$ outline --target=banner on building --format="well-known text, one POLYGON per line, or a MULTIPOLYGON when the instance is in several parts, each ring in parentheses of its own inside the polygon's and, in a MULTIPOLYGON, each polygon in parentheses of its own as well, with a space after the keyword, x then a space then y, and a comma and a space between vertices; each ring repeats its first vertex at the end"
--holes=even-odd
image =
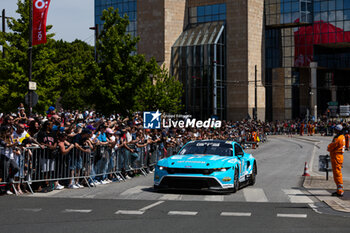
POLYGON ((50 3, 51 0, 33 0, 33 40, 32 44, 34 45, 43 44, 47 42, 46 33, 46 24, 48 11, 50 3))

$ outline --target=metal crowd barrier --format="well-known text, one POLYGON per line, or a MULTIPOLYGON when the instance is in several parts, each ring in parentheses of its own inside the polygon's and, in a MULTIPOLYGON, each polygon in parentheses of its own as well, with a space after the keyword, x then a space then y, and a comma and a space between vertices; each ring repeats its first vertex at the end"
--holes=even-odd
POLYGON ((8 166, 6 155, 1 155, 0 160, 0 187, 6 185, 11 184, 17 195, 16 189, 12 184, 27 184, 33 194, 32 184, 36 182, 50 182, 66 180, 83 180, 90 189, 90 181, 103 180, 110 176, 119 177, 125 181, 123 174, 132 171, 139 171, 144 175, 148 174, 146 170, 156 165, 157 161, 163 158, 168 157, 176 153, 181 148, 177 147, 171 147, 165 148, 162 144, 156 145, 149 145, 139 148, 134 145, 128 145, 134 151, 130 151, 125 148, 112 148, 108 146, 97 146, 95 150, 88 152, 84 152, 75 147, 66 154, 61 153, 59 148, 52 150, 48 148, 32 147, 21 148, 21 153, 15 156, 14 162, 18 166, 19 170, 16 174, 12 174, 8 166), (16 179, 9 181, 10 173, 16 179))

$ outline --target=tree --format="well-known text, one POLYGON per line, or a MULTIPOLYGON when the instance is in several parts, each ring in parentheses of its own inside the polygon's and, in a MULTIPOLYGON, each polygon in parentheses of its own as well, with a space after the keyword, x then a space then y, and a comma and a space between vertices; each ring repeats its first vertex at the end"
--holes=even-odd
POLYGON ((94 51, 93 47, 82 41, 76 40, 71 43, 60 40, 54 44, 54 49, 57 54, 54 59, 54 63, 57 64, 57 68, 59 72, 60 79, 58 88, 60 96, 60 103, 64 109, 84 109, 91 108, 93 103, 91 97, 94 84, 89 82, 91 79, 99 76, 98 72, 98 68, 94 60, 94 51))
POLYGON ((158 70, 158 71, 152 78, 148 78, 142 88, 139 89, 135 98, 135 109, 142 111, 159 110, 163 112, 170 113, 177 113, 181 111, 183 107, 181 104, 181 98, 183 94, 183 87, 182 83, 175 79, 175 77, 169 75, 168 71, 163 68, 158 70))
POLYGON ((178 84, 174 85, 175 79, 168 77, 168 73, 162 72, 155 59, 146 60, 144 55, 136 54, 136 46, 139 41, 138 37, 133 37, 126 31, 129 24, 127 14, 123 17, 119 16, 118 9, 109 8, 108 10, 104 10, 101 18, 104 22, 103 28, 98 38, 97 49, 99 55, 98 62, 101 72, 99 79, 95 81, 96 87, 95 92, 96 108, 100 111, 106 113, 116 112, 124 114, 145 109, 150 106, 165 106, 165 103, 170 103, 166 99, 156 98, 151 98, 155 93, 159 93, 159 96, 165 97, 164 93, 171 93, 174 100, 177 104, 178 96, 172 93, 178 91, 180 92, 178 84), (158 82, 154 87, 150 77, 156 77, 158 82), (144 100, 157 101, 160 103, 148 103, 144 100), (160 90, 155 90, 155 88, 164 88, 164 90, 160 95, 160 90), (169 90, 174 86, 175 90, 169 90), (166 83, 170 85, 165 87, 166 83), (145 92, 145 88, 149 90, 145 92))
MULTIPOLYGON (((68 109, 85 109, 93 104, 91 100, 92 90, 92 84, 85 81, 99 78, 98 68, 94 60, 94 51, 93 47, 81 41, 77 40, 71 43, 60 41, 56 41, 52 38, 55 34, 47 34, 48 40, 47 44, 38 45, 33 47, 33 69, 32 73, 33 81, 36 81, 38 88, 36 92, 39 96, 39 104, 33 109, 39 112, 46 110, 50 105, 54 105, 59 101, 63 108, 68 109)), ((1 100, 0 110, 6 112, 15 111, 19 103, 24 101, 24 97, 27 92, 29 72, 28 46, 29 42, 29 0, 21 1, 19 0, 17 13, 21 14, 18 20, 12 19, 7 21, 11 32, 5 33, 0 33, 0 44, 5 47, 6 55, 5 59, 0 58, 0 102, 1 100)), ((49 24, 47 28, 47 32, 53 27, 49 24)))
MULTIPOLYGON (((28 86, 29 61, 28 57, 29 31, 29 0, 22 1, 18 0, 18 8, 16 12, 20 14, 20 19, 10 19, 7 21, 11 32, 5 33, 0 32, 0 43, 5 49, 6 59, 0 58, 0 100, 2 103, 0 109, 2 111, 14 111, 20 102, 24 102, 24 97, 27 92, 28 86)), ((56 88, 59 83, 59 78, 56 64, 52 63, 52 59, 57 54, 52 50, 50 48, 55 41, 51 39, 55 34, 48 34, 48 43, 45 45, 38 45, 33 48, 33 80, 37 82, 38 90, 37 90, 40 100, 35 110, 43 111, 48 105, 54 104, 59 95, 59 93, 56 88)), ((53 27, 51 26, 47 26, 47 32, 53 27)))

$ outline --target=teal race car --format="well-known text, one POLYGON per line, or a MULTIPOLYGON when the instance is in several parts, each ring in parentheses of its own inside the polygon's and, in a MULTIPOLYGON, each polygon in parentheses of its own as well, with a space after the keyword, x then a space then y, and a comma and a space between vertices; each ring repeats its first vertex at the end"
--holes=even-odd
POLYGON ((241 146, 236 142, 232 141, 214 140, 203 140, 199 141, 189 141, 177 154, 170 157, 159 160, 156 166, 154 176, 154 187, 156 190, 167 189, 194 190, 198 190, 220 192, 224 191, 229 192, 235 192, 241 187, 248 185, 254 185, 256 181, 257 169, 256 159, 251 154, 245 153, 241 146))

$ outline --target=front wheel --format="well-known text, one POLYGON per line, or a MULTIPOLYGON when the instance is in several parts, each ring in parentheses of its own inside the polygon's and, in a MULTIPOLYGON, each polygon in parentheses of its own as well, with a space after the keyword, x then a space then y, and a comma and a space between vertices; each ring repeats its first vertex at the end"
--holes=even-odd
POLYGON ((249 184, 250 182, 250 185, 254 185, 256 183, 256 179, 257 169, 256 163, 254 163, 253 168, 253 170, 251 176, 249 184))
POLYGON ((233 193, 237 192, 239 188, 239 172, 237 168, 236 167, 234 174, 234 182, 233 193))

